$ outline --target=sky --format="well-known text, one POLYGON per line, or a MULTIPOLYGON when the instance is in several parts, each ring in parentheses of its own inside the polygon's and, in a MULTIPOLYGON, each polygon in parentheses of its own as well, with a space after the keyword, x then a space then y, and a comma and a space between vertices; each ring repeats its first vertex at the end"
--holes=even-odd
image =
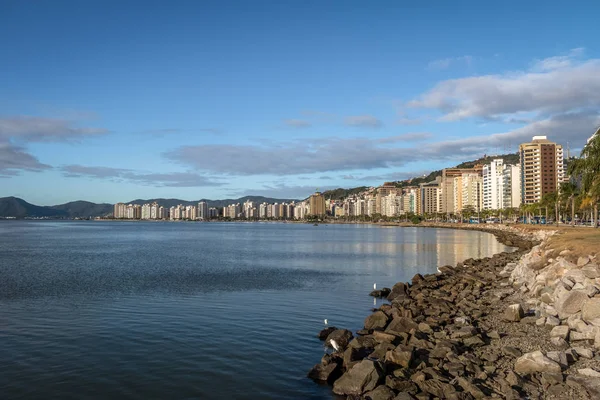
POLYGON ((0 0, 0 196, 16 196, 38 205, 54 205, 76 200, 113 203, 141 198, 220 199, 254 195, 303 199, 318 189, 381 185, 384 181, 401 180, 491 154, 513 153, 534 135, 544 135, 577 153, 600 124, 600 38, 597 21, 599 2, 507 1, 294 1, 288 0, 256 1, 43 1, 0 0))

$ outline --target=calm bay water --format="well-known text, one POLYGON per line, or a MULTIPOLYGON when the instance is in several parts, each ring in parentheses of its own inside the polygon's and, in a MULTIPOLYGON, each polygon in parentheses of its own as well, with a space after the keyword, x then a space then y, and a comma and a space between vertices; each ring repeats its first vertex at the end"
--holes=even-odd
POLYGON ((380 288, 411 279, 414 274, 435 272, 438 265, 453 264, 466 258, 488 256, 508 249, 487 233, 441 229, 383 227, 368 225, 328 225, 251 223, 63 222, 43 221, 0 221, 0 394, 6 399, 81 399, 106 398, 153 399, 332 399, 329 387, 316 385, 305 376, 323 354, 322 343, 315 337, 326 317, 331 325, 358 330, 374 304, 368 295, 375 281, 380 288))

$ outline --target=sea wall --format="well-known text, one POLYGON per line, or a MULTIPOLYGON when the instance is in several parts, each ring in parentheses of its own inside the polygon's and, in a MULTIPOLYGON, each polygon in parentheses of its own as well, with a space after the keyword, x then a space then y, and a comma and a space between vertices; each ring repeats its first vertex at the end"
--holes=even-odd
MULTIPOLYGON (((557 232, 550 230, 534 231, 501 225, 495 226, 465 226, 457 228, 481 230, 495 234, 500 242, 518 248, 513 252, 500 253, 488 258, 467 260, 454 266, 441 266, 437 274, 414 276, 410 283, 398 283, 386 294, 390 304, 384 304, 365 319, 364 328, 356 333, 331 327, 318 333, 328 346, 337 347, 310 370, 309 377, 317 381, 328 382, 335 394, 349 399, 396 400, 419 399, 544 398, 571 399, 600 398, 600 364, 595 351, 600 347, 600 269, 594 256, 580 257, 576 263, 568 261, 566 252, 552 259, 557 250, 548 248, 548 239, 557 232)), ((430 224, 435 227, 447 226, 430 224)))

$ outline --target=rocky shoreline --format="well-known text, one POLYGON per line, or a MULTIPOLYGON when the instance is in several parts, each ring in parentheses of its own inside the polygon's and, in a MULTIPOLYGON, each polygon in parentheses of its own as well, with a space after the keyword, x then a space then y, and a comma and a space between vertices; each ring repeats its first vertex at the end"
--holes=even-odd
POLYGON ((396 283, 386 296, 390 303, 382 306, 365 319, 364 328, 354 334, 348 330, 331 327, 320 332, 318 336, 334 349, 312 368, 308 375, 313 380, 333 384, 333 392, 341 398, 379 400, 500 398, 505 399, 581 399, 600 398, 600 357, 596 355, 596 348, 600 348, 600 269, 595 256, 579 257, 576 262, 570 261, 568 250, 548 249, 548 238, 556 232, 550 231, 524 232, 508 226, 465 227, 458 228, 475 229, 493 233, 501 243, 518 248, 513 252, 504 252, 488 258, 466 260, 454 266, 441 266, 437 274, 415 275, 410 283, 396 283))

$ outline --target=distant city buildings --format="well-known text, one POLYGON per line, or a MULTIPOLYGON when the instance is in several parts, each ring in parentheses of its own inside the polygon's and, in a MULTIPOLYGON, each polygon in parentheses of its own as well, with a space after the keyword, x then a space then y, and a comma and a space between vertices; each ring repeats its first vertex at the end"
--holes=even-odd
POLYGON ((207 201, 201 201, 195 205, 179 205, 166 208, 155 202, 143 205, 119 203, 114 205, 114 219, 173 220, 209 220, 218 218, 252 220, 303 220, 312 216, 342 218, 379 217, 399 217, 409 215, 461 215, 467 210, 478 212, 485 210, 517 209, 522 204, 529 204, 540 201, 544 195, 558 190, 565 178, 562 146, 548 140, 546 136, 535 136, 530 143, 524 143, 519 146, 519 164, 510 164, 499 158, 492 158, 490 162, 466 168, 446 168, 433 181, 402 187, 392 182, 385 182, 381 187, 372 187, 339 200, 326 198, 319 190, 301 202, 257 203, 250 201, 225 205, 221 208, 209 207, 207 201))

